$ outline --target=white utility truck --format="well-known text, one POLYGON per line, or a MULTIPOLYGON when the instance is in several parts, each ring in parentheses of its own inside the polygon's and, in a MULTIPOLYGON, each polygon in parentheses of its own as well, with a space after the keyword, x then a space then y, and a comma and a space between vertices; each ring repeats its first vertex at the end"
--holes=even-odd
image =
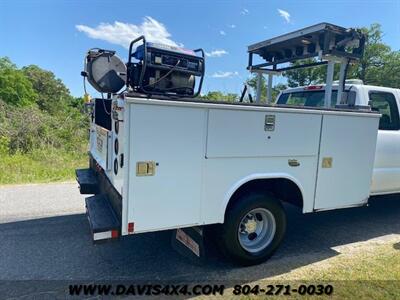
MULTIPOLYGON (((196 257, 205 254, 204 239, 209 233, 219 249, 235 262, 245 265, 260 263, 272 255, 284 237, 286 220, 283 203, 289 203, 299 207, 305 213, 366 205, 370 194, 380 114, 370 107, 367 100, 356 100, 370 97, 367 90, 357 85, 352 88, 344 84, 347 66, 362 56, 365 38, 359 31, 323 23, 249 46, 249 71, 268 74, 271 80, 274 74, 288 69, 287 63, 309 57, 319 57, 318 65, 328 64, 327 84, 322 97, 324 105, 292 105, 286 100, 276 105, 242 102, 235 103, 207 101, 198 98, 204 74, 204 55, 201 49, 194 51, 150 43, 142 36, 132 42, 129 51, 128 63, 124 64, 112 51, 93 49, 88 52, 83 74, 98 91, 106 93, 108 97, 92 99, 88 106, 91 112, 90 137, 90 168, 76 171, 81 194, 95 194, 86 199, 87 214, 94 241, 148 232, 173 229, 176 249, 183 248, 196 257), (341 62, 340 83, 332 93, 333 67, 336 62, 341 62), (352 101, 353 92, 357 92, 355 105, 352 101), (133 45, 142 42, 134 52, 133 45), (255 64, 256 57, 263 62, 255 64), (340 104, 331 107, 332 102, 340 104)), ((389 165, 399 162, 398 149, 392 143, 375 163, 373 193, 398 191, 397 187, 385 186, 398 183, 398 169, 393 169, 392 181, 378 175, 389 165)), ((388 105, 395 110, 397 115, 389 115, 398 126, 397 92, 391 91, 393 98, 388 105)), ((390 139, 391 130, 385 136, 379 135, 380 139, 390 139)), ((382 109, 388 109, 383 102, 382 109)))
MULTIPOLYGON (((399 114, 400 94, 400 90, 398 89, 377 86, 363 85, 362 81, 358 80, 346 80, 345 89, 349 95, 349 100, 353 106, 360 106, 370 105, 373 111, 379 112, 381 115, 378 133, 370 195, 378 195, 400 193, 400 118, 399 114)), ((289 105, 315 107, 319 107, 324 105, 324 101, 325 85, 312 85, 314 86, 299 87, 285 90, 278 95, 276 102, 277 105, 289 105)), ((336 98, 338 88, 337 84, 333 85, 332 98, 336 98)))

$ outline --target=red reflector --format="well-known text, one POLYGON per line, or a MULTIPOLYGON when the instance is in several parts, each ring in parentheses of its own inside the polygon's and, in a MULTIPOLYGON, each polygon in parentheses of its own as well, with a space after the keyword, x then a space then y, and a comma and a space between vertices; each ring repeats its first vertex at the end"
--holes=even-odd
POLYGON ((128 231, 129 233, 133 233, 134 231, 134 223, 132 222, 130 223, 128 223, 128 231))
POLYGON ((112 230, 111 233, 111 237, 114 238, 118 238, 118 234, 119 236, 118 231, 119 230, 112 230))
POLYGON ((323 86, 307 86, 309 87, 305 87, 304 90, 319 90, 323 88, 323 86))

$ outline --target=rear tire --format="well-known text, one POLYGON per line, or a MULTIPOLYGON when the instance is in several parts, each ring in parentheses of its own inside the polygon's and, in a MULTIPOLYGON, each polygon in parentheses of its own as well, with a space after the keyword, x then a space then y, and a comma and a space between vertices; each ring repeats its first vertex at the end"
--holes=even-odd
POLYGON ((267 260, 274 252, 278 247, 283 239, 286 228, 286 216, 280 201, 272 196, 261 193, 251 193, 240 196, 226 212, 224 224, 218 226, 216 240, 220 250, 234 262, 243 265, 251 265, 258 264, 267 260))

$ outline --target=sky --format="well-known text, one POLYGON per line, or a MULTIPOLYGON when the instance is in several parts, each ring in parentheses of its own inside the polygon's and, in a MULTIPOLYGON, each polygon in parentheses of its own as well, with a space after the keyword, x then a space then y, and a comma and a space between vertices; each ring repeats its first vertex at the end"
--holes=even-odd
MULTIPOLYGON (((206 52, 206 75, 204 83, 203 94, 213 89, 227 92, 240 93, 244 81, 250 76, 246 69, 248 56, 247 51, 248 45, 321 22, 327 22, 346 27, 357 27, 368 26, 373 23, 381 23, 384 34, 384 42, 391 46, 393 50, 400 50, 400 0, 376 1, 357 1, 353 0, 341 1, 287 1, 283 0, 243 1, 182 1, 178 0, 166 1, 81 1, 74 0, 66 1, 43 1, 0 0, 0 57, 7 56, 19 67, 34 64, 51 71, 64 82, 74 96, 83 96, 82 78, 80 73, 83 69, 83 60, 87 49, 95 47, 116 50, 119 57, 126 61, 129 42, 143 33, 150 40, 192 49, 203 48, 206 52)), ((279 76, 274 83, 285 82, 279 76)), ((92 88, 92 96, 96 96, 92 88)))

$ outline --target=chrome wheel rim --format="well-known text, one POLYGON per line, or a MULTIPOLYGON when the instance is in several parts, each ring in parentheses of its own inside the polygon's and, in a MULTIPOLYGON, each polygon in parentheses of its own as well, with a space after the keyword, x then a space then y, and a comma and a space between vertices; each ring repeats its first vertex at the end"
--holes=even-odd
POLYGON ((257 208, 248 212, 242 219, 239 224, 238 233, 238 239, 241 246, 247 251, 251 253, 255 253, 260 251, 267 247, 272 241, 275 235, 276 229, 276 224, 275 219, 273 215, 269 210, 262 208, 257 208))

